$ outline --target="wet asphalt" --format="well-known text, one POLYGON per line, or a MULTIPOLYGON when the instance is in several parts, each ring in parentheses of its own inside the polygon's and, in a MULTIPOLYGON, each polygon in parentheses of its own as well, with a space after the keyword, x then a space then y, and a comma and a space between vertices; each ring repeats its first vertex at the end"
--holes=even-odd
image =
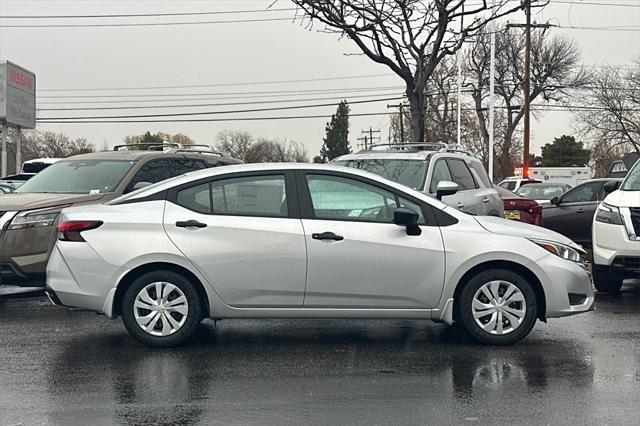
POLYGON ((151 350, 130 339, 120 320, 52 306, 42 297, 0 299, 0 425, 35 424, 88 425, 225 424, 640 424, 640 291, 632 286, 618 295, 597 295, 595 312, 538 324, 524 341, 510 347, 486 347, 475 344, 459 328, 423 321, 387 320, 252 320, 204 321, 196 339, 185 348, 151 350))

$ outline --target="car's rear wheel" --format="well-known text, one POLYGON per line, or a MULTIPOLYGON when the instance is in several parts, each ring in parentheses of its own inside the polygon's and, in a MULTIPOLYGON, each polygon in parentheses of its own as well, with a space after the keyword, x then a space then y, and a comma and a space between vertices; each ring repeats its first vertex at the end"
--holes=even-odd
POLYGON ((594 285, 598 291, 603 292, 612 293, 619 292, 621 288, 623 283, 623 279, 616 274, 611 273, 607 267, 600 267, 594 264, 592 270, 594 285))
POLYGON ((511 271, 499 269, 494 269, 481 272, 466 283, 460 295, 457 310, 457 317, 470 335, 481 343, 495 345, 507 345, 515 343, 528 335, 535 323, 537 315, 537 302, 535 293, 530 283, 522 276, 511 271))
POLYGON ((198 292, 192 283, 186 277, 171 271, 153 271, 145 274, 136 279, 125 292, 122 304, 122 317, 125 326, 132 337, 145 345, 153 347, 169 347, 178 345, 189 339, 195 332, 202 318, 202 306, 198 292))

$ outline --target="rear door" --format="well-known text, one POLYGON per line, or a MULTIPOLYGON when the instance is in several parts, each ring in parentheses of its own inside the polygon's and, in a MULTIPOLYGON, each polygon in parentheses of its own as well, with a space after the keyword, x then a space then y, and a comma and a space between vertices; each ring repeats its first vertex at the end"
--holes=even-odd
POLYGON ((182 253, 207 279, 224 302, 235 307, 295 307, 302 306, 304 295, 307 263, 304 232, 299 217, 294 178, 291 172, 271 173, 242 173, 196 182, 176 188, 169 193, 165 209, 164 226, 169 237, 182 253))
POLYGON ((546 205, 543 210, 543 222, 545 227, 560 233, 578 242, 584 243, 591 241, 591 227, 594 214, 598 204, 597 197, 603 185, 603 181, 594 181, 581 184, 565 193, 559 200, 559 205, 546 205))
POLYGON ((298 183, 301 190, 301 206, 308 256, 307 285, 304 307, 425 309, 436 307, 441 296, 444 277, 444 249, 440 230, 429 217, 428 204, 393 191, 366 179, 361 180, 350 176, 315 170, 311 172, 299 172, 298 183), (408 236, 405 228, 392 223, 393 213, 397 206, 407 207, 419 213, 422 232, 420 236, 408 236))

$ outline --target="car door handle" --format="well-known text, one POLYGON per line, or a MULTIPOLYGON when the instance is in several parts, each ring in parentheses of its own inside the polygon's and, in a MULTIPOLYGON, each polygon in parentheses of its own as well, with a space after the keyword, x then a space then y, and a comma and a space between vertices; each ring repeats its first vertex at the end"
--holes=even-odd
POLYGON ((583 213, 585 210, 581 208, 577 209, 576 208, 576 212, 579 213, 583 213))
POLYGON ((207 227, 207 224, 194 220, 189 220, 187 221, 179 221, 175 223, 176 227, 188 228, 192 227, 199 228, 203 228, 207 227))
POLYGON ((464 208, 465 204, 464 206, 464 203, 459 202, 457 205, 458 208, 460 209, 464 208))
POLYGON ((312 234, 312 238, 318 240, 329 240, 340 241, 344 240, 344 237, 336 234, 332 232, 324 232, 322 233, 314 233, 312 234))
POLYGON ((491 200, 487 197, 484 197, 482 200, 483 203, 487 203, 491 200))

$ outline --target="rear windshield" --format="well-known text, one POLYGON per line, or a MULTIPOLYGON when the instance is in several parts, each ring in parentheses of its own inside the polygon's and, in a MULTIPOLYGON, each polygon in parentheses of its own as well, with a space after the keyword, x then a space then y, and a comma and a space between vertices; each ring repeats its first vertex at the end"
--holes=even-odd
POLYGON ((428 160, 398 159, 356 159, 352 160, 340 160, 332 162, 331 164, 365 170, 379 175, 387 179, 404 185, 417 190, 421 189, 425 178, 425 174, 428 166, 428 160))
POLYGON ((33 162, 29 163, 25 162, 23 165, 22 172, 23 173, 35 174, 50 166, 51 164, 52 163, 38 162, 33 162))
POLYGON ((21 193, 60 193, 89 194, 113 192, 118 185, 133 166, 134 161, 110 160, 70 160, 55 163, 40 172, 15 191, 21 193))

